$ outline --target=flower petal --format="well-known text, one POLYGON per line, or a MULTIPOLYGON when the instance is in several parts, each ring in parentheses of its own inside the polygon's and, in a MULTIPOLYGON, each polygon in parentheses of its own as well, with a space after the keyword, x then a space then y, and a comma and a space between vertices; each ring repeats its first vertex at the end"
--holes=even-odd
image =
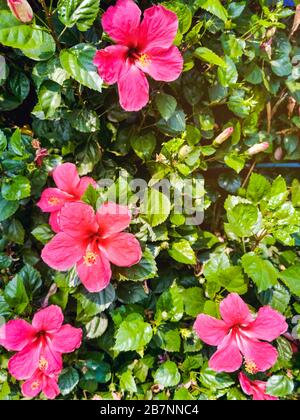
POLYGON ((231 333, 226 336, 222 343, 218 348, 216 352, 211 358, 209 362, 209 367, 217 372, 227 372, 229 373, 237 371, 242 365, 242 357, 239 349, 236 342, 235 335, 231 333))
POLYGON ((101 236, 105 238, 115 234, 121 232, 126 229, 129 225, 131 221, 131 215, 127 206, 123 206, 113 203, 110 202, 103 204, 97 212, 96 216, 100 231, 101 236))
POLYGON ((84 203, 78 202, 70 203, 64 206, 60 212, 59 223, 61 230, 65 233, 70 237, 72 241, 79 242, 84 243, 89 237, 97 232, 99 228, 98 223, 97 225, 94 209, 90 206, 84 203))
POLYGON ((139 47, 141 50, 151 48, 169 48, 172 44, 176 36, 178 29, 178 20, 177 15, 173 12, 160 5, 148 8, 144 13, 144 17, 142 22, 140 26, 139 39, 139 47))
POLYGON ((126 58, 128 51, 128 47, 119 45, 113 45, 101 50, 97 51, 93 62, 95 66, 97 66, 99 74, 106 84, 113 84, 117 82, 124 67, 125 66, 126 58))
POLYGON ((147 79, 145 75, 138 67, 127 62, 126 65, 126 70, 122 72, 118 81, 118 87, 120 100, 120 104, 123 109, 127 111, 138 111, 142 109, 148 103, 149 99, 149 85, 147 79))
POLYGON ((110 264, 108 259, 103 255, 98 254, 94 263, 92 264, 88 264, 82 259, 77 265, 77 272, 80 279, 83 284, 90 293, 99 292, 107 287, 110 282, 112 274, 110 264))
POLYGON ((245 394, 250 396, 253 395, 252 381, 242 372, 240 372, 239 377, 239 381, 242 389, 245 394))
POLYGON ((48 188, 43 191, 43 192, 40 199, 37 204, 43 212, 54 212, 58 211, 63 207, 66 202, 74 200, 73 196, 65 192, 64 192, 57 188, 48 188))
POLYGON ((275 310, 270 307, 266 306, 259 309, 257 317, 254 322, 250 324, 245 328, 243 328, 243 332, 248 336, 257 339, 269 341, 271 342, 287 331, 288 326, 285 320, 285 317, 275 310))
POLYGON ((242 354, 244 355, 246 362, 254 363, 257 371, 263 372, 271 368, 276 362, 278 357, 278 353, 276 349, 271 345, 269 343, 261 342, 249 339, 246 337, 238 334, 237 339, 239 348, 242 354))
POLYGON ((59 352, 54 350, 51 340, 47 337, 47 343, 43 345, 42 349, 41 350, 39 362, 43 363, 40 367, 40 368, 44 373, 48 375, 52 372, 59 372, 63 369, 62 354, 59 352))
POLYGON ((93 178, 89 177, 86 176, 81 178, 77 188, 77 194, 78 198, 81 198, 84 194, 89 186, 90 185, 94 187, 95 188, 97 187, 97 183, 96 182, 93 178))
POLYGON ((42 387, 43 383, 41 374, 34 373, 32 377, 23 383, 21 388, 23 396, 31 398, 35 397, 42 391, 42 387))
POLYGON ((238 294, 234 293, 231 293, 221 302, 220 307, 220 312, 223 319, 228 326, 248 324, 254 320, 250 312, 248 307, 238 294))
POLYGON ((63 312, 59 306, 55 305, 51 305, 37 312, 34 316, 32 322, 33 327, 38 331, 43 331, 48 333, 52 333, 56 332, 61 328, 64 318, 63 312))
POLYGON ((115 6, 110 6, 107 10, 102 17, 102 26, 105 32, 116 42, 120 44, 130 46, 130 45, 135 46, 136 44, 138 29, 140 24, 141 12, 139 8, 133 0, 118 0, 115 6))
POLYGON ((43 382, 42 390, 44 394, 48 399, 52 400, 56 398, 60 393, 60 390, 58 386, 57 379, 56 377, 48 376, 44 375, 43 382))
POLYGON ((84 248, 82 244, 78 241, 76 241, 68 235, 60 231, 42 250, 41 256, 44 262, 52 268, 57 270, 64 271, 68 270, 74 266, 82 257, 84 253, 84 248))
POLYGON ((53 178, 56 185, 59 189, 72 195, 76 195, 76 190, 80 180, 77 169, 75 165, 71 163, 63 163, 65 164, 58 165, 53 172, 53 178))
POLYGON ((20 351, 30 343, 33 341, 35 333, 34 328, 30 324, 25 321, 20 319, 21 320, 12 320, 3 325, 0 330, 0 344, 4 347, 9 351, 20 351))
POLYGON ((278 398, 270 396, 271 395, 266 394, 266 382, 260 381, 251 381, 246 375, 241 372, 240 372, 239 376, 239 380, 241 387, 243 391, 246 395, 253 396, 253 400, 278 400, 278 398))
POLYGON ((9 360, 8 365, 8 369, 11 375, 15 377, 18 380, 29 379, 33 374, 37 368, 40 356, 41 347, 40 343, 36 341, 36 342, 27 346, 21 351, 16 354, 9 360))
POLYGON ((173 46, 167 49, 160 48, 158 47, 146 52, 147 56, 147 60, 143 64, 141 61, 137 61, 136 64, 140 69, 150 75, 154 79, 158 81, 162 81, 169 82, 176 80, 180 75, 183 69, 183 58, 177 47, 173 46))
POLYGON ((194 324, 194 328, 197 334, 201 340, 207 344, 214 346, 217 346, 221 344, 228 333, 228 327, 225 322, 204 314, 199 314, 194 324))
POLYGON ((142 257, 142 253, 140 244, 133 234, 126 233, 120 233, 115 235, 101 241, 99 245, 101 250, 104 250, 109 261, 115 265, 121 267, 130 267, 136 264, 140 261, 142 257))
POLYGON ((51 339, 52 346, 54 350, 63 353, 70 353, 74 351, 80 347, 82 338, 82 330, 79 328, 75 328, 68 324, 62 326, 60 330, 56 333, 55 333, 51 339))
POLYGON ((60 211, 55 212, 51 213, 49 219, 49 223, 52 229, 55 233, 59 233, 61 231, 59 223, 60 211))

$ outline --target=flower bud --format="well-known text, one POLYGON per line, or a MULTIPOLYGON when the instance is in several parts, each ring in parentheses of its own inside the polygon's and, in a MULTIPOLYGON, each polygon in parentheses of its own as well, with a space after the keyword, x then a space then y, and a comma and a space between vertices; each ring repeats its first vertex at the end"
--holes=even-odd
POLYGON ((33 12, 31 7, 27 0, 7 0, 7 2, 8 6, 15 17, 20 21, 24 23, 30 22, 33 18, 33 12))
POLYGON ((269 144, 268 142, 264 142, 262 143, 256 144, 249 149, 248 148, 247 152, 246 152, 248 156, 253 156, 262 152, 263 152, 269 148, 269 144))
POLYGON ((275 160, 279 161, 282 160, 283 155, 283 151, 282 147, 277 147, 275 151, 274 156, 275 160))
POLYGON ((228 139, 229 139, 232 134, 233 134, 234 130, 234 128, 233 127, 229 127, 226 129, 214 140, 213 145, 213 146, 217 147, 223 143, 228 139))

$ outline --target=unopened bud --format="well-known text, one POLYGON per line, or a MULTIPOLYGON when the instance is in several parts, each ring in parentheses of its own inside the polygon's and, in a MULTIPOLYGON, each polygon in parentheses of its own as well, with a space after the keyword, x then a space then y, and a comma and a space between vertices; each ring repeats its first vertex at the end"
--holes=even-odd
POLYGON ((229 127, 226 129, 214 140, 213 145, 213 146, 217 147, 221 145, 223 143, 228 139, 230 138, 234 131, 234 129, 233 127, 229 127))
POLYGON ((15 17, 20 21, 24 23, 26 23, 30 22, 33 18, 33 12, 31 7, 27 0, 7 0, 7 2, 8 6, 15 17))
POLYGON ((274 156, 275 160, 279 161, 282 160, 283 155, 283 151, 282 147, 277 147, 275 151, 274 156))
POLYGON ((186 145, 182 147, 181 147, 179 151, 178 156, 180 160, 185 160, 192 151, 193 150, 191 146, 186 145))
POLYGON ((269 148, 269 143, 267 142, 262 142, 264 143, 257 144, 253 146, 246 152, 248 156, 253 156, 262 152, 263 152, 269 148))

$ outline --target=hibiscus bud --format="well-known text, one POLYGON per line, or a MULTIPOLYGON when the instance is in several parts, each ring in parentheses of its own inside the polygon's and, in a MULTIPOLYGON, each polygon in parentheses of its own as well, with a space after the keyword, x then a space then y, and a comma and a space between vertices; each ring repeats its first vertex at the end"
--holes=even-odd
POLYGON ((213 145, 213 146, 217 147, 219 146, 223 143, 228 139, 230 138, 234 131, 234 128, 232 127, 228 127, 214 140, 213 145))
POLYGON ((290 119, 292 116, 295 109, 296 104, 296 100, 292 97, 289 97, 288 102, 287 108, 288 112, 288 118, 290 119))
POLYGON ((33 18, 33 12, 31 7, 27 0, 7 0, 7 2, 8 6, 15 17, 20 21, 24 23, 30 22, 33 18))
POLYGON ((267 142, 262 142, 264 143, 256 144, 249 149, 248 148, 247 152, 246 152, 248 156, 253 156, 262 152, 263 152, 269 148, 269 143, 267 142))
POLYGON ((278 147, 275 151, 274 156, 275 160, 279 161, 282 160, 283 155, 283 151, 282 147, 278 147))
POLYGON ((269 59, 273 58, 272 57, 272 43, 273 39, 271 38, 267 41, 263 42, 260 46, 261 49, 265 51, 268 56, 269 59))
POLYGON ((180 160, 185 160, 192 151, 193 150, 191 146, 186 145, 182 147, 181 147, 179 151, 178 156, 180 160))

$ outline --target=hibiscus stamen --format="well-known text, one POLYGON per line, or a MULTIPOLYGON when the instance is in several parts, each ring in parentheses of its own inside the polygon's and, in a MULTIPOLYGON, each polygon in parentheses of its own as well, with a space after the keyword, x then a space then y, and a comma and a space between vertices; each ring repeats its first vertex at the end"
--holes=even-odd
POLYGON ((84 261, 84 264, 88 266, 93 266, 91 265, 95 264, 97 258, 97 254, 91 251, 87 251, 85 256, 83 257, 84 261))
POLYGON ((259 370, 256 365, 255 362, 250 359, 246 359, 245 362, 245 369, 248 373, 253 375, 257 373, 259 370))
POLYGON ((41 357, 39 361, 39 369, 43 371, 44 371, 48 368, 48 364, 49 365, 47 360, 43 357, 41 357))
POLYGON ((139 64, 143 67, 148 66, 146 65, 150 64, 150 60, 148 55, 144 53, 145 54, 141 54, 138 61, 139 61, 139 64))
POLYGON ((61 200, 59 198, 55 197, 50 197, 48 200, 48 204, 52 206, 58 205, 59 204, 61 200))
POLYGON ((31 385, 31 389, 34 391, 39 388, 40 384, 40 382, 38 381, 34 381, 31 385))

